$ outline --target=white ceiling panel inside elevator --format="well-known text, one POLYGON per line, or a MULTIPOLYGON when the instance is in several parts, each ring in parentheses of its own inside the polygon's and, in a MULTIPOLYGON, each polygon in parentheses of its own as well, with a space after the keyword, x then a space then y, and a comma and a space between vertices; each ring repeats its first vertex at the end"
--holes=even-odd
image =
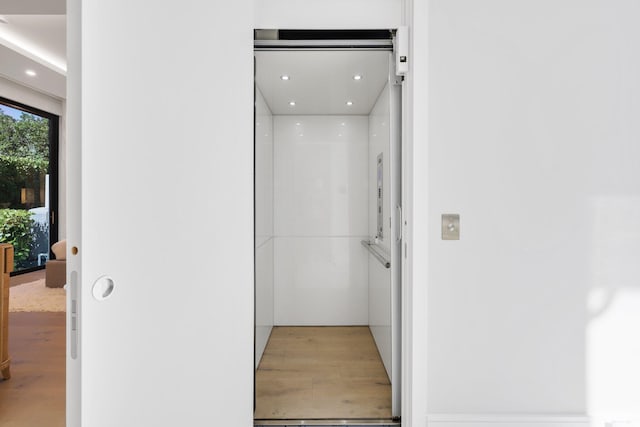
POLYGON ((352 51, 256 51, 256 84, 274 115, 365 115, 370 112, 378 96, 388 80, 390 51, 352 51))

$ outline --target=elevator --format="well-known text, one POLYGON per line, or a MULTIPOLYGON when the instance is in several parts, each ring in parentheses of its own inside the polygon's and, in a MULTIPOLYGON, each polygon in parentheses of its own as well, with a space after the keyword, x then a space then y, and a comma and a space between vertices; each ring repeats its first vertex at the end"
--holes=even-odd
POLYGON ((401 354, 402 230, 401 79, 397 74, 395 31, 257 31, 255 43, 254 113, 255 184, 255 346, 254 424, 391 424, 400 424, 401 354))

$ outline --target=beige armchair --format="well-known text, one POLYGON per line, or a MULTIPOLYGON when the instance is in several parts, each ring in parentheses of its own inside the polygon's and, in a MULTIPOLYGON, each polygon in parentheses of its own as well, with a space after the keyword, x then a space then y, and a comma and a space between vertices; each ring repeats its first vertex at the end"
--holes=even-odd
POLYGON ((56 259, 47 261, 45 268, 45 283, 46 287, 55 288, 59 288, 64 286, 66 282, 66 240, 62 240, 52 245, 52 250, 56 259))

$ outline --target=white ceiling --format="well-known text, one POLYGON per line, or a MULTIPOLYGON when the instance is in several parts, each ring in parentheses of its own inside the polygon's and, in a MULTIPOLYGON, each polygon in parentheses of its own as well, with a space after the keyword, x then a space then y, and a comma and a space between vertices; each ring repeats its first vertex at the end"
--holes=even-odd
POLYGON ((389 52, 381 51, 260 51, 256 54, 256 79, 257 85, 274 115, 309 115, 313 114, 352 115, 367 115, 371 110, 379 94, 388 80, 389 70, 389 52), (357 81, 352 78, 358 73, 363 78, 357 81), (287 82, 281 79, 282 75, 291 76, 287 82), (353 101, 353 106, 347 106, 346 101, 353 101), (295 101, 295 106, 289 106, 289 101, 295 101))
POLYGON ((0 15, 13 14, 40 14, 44 15, 49 14, 57 14, 64 15, 66 12, 66 0, 2 0, 0 4, 0 15))
MULTIPOLYGON (((256 53, 257 63, 257 84, 274 114, 369 114, 388 77, 389 52, 381 51, 264 51, 256 53), (283 81, 279 78, 284 74, 290 75, 290 81, 283 81), (364 76, 358 82, 352 78, 356 73, 364 76), (293 108, 289 104, 291 100, 297 102, 293 108), (353 106, 345 105, 347 101, 353 101, 353 106)), ((66 98, 66 21, 64 0, 1 0, 0 15, 8 23, 0 23, 0 76, 61 99, 66 98), (25 70, 34 70, 37 76, 27 76, 25 70)))
POLYGON ((61 72, 66 72, 66 15, 3 15, 9 23, 0 25, 0 38, 12 42, 17 45, 26 49, 61 72))
POLYGON ((6 23, 0 23, 0 76, 58 98, 66 98, 66 17, 62 8, 62 14, 48 14, 48 12, 60 12, 60 5, 58 1, 40 1, 41 6, 38 10, 38 1, 25 1, 22 9, 10 2, 0 8, 0 16, 6 23), (10 11, 22 12, 22 14, 5 14, 8 6, 10 11), (26 74, 26 70, 32 70, 36 72, 36 76, 30 76, 26 74), (40 14, 30 14, 39 10, 44 12, 40 14))
POLYGON ((40 92, 62 99, 66 99, 66 77, 62 74, 47 67, 3 45, 0 45, 0 76, 1 76, 25 86, 32 88, 40 92), (33 77, 29 76, 25 73, 26 69, 35 71, 37 75, 33 77))

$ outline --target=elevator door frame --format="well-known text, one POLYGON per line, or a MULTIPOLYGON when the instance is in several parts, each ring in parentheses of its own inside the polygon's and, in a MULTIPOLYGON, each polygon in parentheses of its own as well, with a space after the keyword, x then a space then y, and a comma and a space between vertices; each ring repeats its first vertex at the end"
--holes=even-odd
MULTIPOLYGON (((304 41, 300 40, 272 41, 254 41, 254 51, 277 50, 381 50, 390 52, 389 70, 390 136, 390 159, 389 163, 391 182, 391 234, 392 240, 391 249, 391 272, 392 362, 392 372, 390 380, 392 391, 392 420, 341 420, 329 418, 321 420, 325 422, 346 422, 353 423, 358 421, 388 425, 400 424, 401 418, 403 385, 409 372, 402 365, 405 342, 401 342, 405 331, 403 319, 403 295, 405 287, 406 255, 406 244, 405 233, 406 221, 404 213, 405 152, 404 148, 405 140, 402 132, 403 126, 403 98, 404 78, 396 75, 395 52, 395 30, 391 30, 393 36, 389 44, 376 40, 322 40, 304 41)), ((254 147, 255 145, 255 117, 256 63, 254 57, 254 147)), ((255 374, 254 370, 253 404, 255 409, 256 398, 255 374)), ((256 343, 255 338, 255 292, 254 295, 254 356, 256 343)), ((254 186, 254 213, 255 211, 255 190, 254 186)), ((254 251, 254 266, 256 260, 254 251)), ((285 421, 291 423, 292 419, 285 421)))

